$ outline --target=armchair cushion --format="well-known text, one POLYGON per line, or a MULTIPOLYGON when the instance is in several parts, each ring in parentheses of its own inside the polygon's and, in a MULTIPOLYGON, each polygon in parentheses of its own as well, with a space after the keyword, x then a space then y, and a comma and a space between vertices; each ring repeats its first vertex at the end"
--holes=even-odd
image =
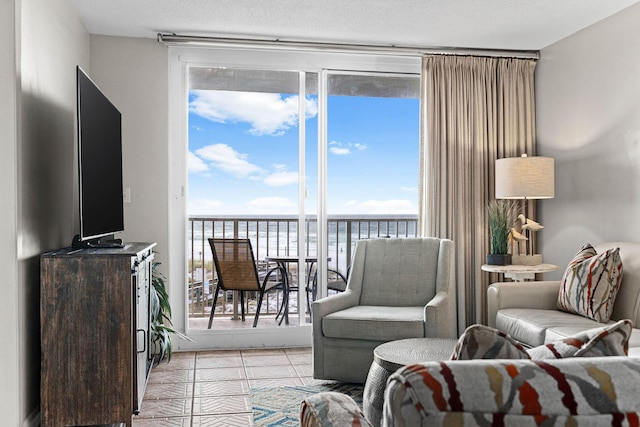
POLYGON ((600 254, 589 244, 585 244, 570 262, 562 280, 557 303, 558 309, 566 312, 573 313, 604 323, 608 322, 613 311, 614 304, 620 285, 622 277, 622 263, 618 248, 609 249, 600 254))
MULTIPOLYGON (((366 250, 366 264, 362 270, 357 273, 362 273, 362 282, 367 283, 362 288, 359 304, 367 306, 379 305, 384 306, 405 306, 420 305, 425 306, 433 297, 437 291, 439 253, 441 249, 439 240, 433 239, 430 244, 425 244, 425 239, 378 239, 372 244, 368 244, 366 250)), ((355 265, 352 274, 356 273, 355 265)))
POLYGON ((324 319, 322 323, 322 331, 325 337, 336 338, 378 341, 386 341, 424 336, 424 307, 392 307, 359 305, 329 314, 324 319))

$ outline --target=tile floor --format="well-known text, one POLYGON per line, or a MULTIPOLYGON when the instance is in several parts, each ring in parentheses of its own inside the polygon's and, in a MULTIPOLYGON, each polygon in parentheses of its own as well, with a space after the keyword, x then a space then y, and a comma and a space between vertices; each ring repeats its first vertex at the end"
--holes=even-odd
POLYGON ((161 427, 165 426, 196 427, 213 426, 236 427, 248 427, 253 426, 249 388, 268 387, 282 385, 308 385, 317 382, 312 377, 312 357, 310 348, 285 349, 211 351, 180 353, 174 353, 170 363, 164 363, 152 369, 142 405, 141 413, 134 417, 133 426, 146 426, 161 427))

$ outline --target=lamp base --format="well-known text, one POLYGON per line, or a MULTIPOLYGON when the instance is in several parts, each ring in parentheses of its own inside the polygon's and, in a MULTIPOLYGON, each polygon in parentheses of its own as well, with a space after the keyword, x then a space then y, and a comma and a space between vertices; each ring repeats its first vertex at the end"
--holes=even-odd
POLYGON ((534 266, 542 264, 542 254, 535 254, 533 255, 512 255, 512 264, 517 265, 534 266))

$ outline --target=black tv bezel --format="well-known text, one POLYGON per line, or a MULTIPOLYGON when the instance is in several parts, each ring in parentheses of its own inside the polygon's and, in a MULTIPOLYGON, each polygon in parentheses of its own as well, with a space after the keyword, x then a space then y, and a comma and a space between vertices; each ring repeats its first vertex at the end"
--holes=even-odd
MULTIPOLYGON (((105 246, 110 247, 117 246, 122 242, 113 240, 113 235, 124 231, 124 203, 122 198, 123 180, 122 147, 122 116, 119 110, 81 67, 77 65, 76 71, 77 133, 78 192, 79 234, 74 240, 74 245, 79 244, 86 247, 94 247, 105 246), (102 100, 107 102, 113 110, 112 113, 117 113, 119 127, 118 131, 119 159, 118 166, 119 174, 113 173, 110 178, 119 177, 117 185, 119 189, 117 203, 119 209, 111 207, 112 211, 119 217, 112 221, 102 230, 91 230, 85 233, 87 226, 87 213, 84 207, 87 196, 85 192, 88 184, 84 182, 88 178, 82 173, 86 171, 86 164, 83 168, 83 146, 87 145, 83 140, 83 122, 82 113, 87 111, 83 108, 83 91, 82 86, 84 80, 101 95, 102 100), (108 240, 100 239, 107 238, 108 240)), ((111 197, 111 202, 116 201, 115 197, 111 197)))

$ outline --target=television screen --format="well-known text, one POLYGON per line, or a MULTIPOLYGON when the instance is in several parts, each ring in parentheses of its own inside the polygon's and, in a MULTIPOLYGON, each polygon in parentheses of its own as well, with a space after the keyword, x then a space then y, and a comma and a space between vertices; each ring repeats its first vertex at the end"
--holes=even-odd
POLYGON ((124 230, 122 160, 121 115, 118 110, 83 71, 80 67, 77 67, 77 110, 80 214, 80 241, 100 238, 124 230))

